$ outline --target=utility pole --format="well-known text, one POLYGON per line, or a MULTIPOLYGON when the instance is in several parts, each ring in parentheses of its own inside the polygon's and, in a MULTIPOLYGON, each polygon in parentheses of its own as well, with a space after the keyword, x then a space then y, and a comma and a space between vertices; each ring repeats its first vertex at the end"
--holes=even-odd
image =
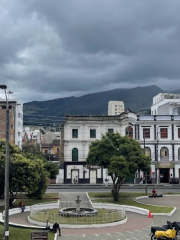
POLYGON ((6 85, 0 85, 0 88, 4 90, 6 98, 6 146, 5 144, 6 148, 5 167, 5 204, 4 221, 4 239, 7 240, 9 239, 9 107, 7 93, 6 91, 7 87, 6 85))

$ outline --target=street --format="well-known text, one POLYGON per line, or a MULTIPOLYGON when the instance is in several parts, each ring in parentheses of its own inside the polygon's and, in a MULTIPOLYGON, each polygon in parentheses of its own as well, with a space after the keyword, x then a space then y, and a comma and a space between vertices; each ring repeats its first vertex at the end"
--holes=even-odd
MULTIPOLYGON (((51 185, 48 187, 46 192, 49 193, 68 192, 111 192, 112 186, 105 187, 105 185, 68 185, 62 184, 64 185, 51 185)), ((164 193, 180 193, 180 184, 174 185, 166 184, 168 185, 147 185, 147 190, 148 194, 151 194, 153 188, 155 188, 158 194, 164 193)), ((145 192, 145 185, 123 185, 120 190, 122 192, 145 192)))

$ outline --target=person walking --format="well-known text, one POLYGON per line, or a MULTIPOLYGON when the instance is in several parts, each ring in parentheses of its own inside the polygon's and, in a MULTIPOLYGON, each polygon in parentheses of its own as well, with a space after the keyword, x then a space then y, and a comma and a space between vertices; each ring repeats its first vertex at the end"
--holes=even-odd
POLYGON ((56 222, 53 226, 53 230, 56 234, 57 230, 59 230, 59 236, 61 236, 61 230, 59 224, 56 222))

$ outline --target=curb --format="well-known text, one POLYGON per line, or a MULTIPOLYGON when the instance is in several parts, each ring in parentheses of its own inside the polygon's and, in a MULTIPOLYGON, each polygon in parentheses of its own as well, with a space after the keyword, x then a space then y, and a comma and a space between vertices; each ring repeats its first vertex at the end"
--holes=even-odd
MULTIPOLYGON (((154 216, 171 216, 176 212, 177 208, 178 207, 174 207, 174 209, 169 213, 153 213, 154 216)), ((137 202, 137 203, 146 205, 160 207, 159 205, 150 204, 146 203, 139 202, 138 199, 149 198, 148 196, 140 196, 142 197, 138 197, 133 200, 137 202)), ((163 195, 163 197, 165 197, 170 196, 168 195, 163 195)), ((180 196, 180 195, 170 195, 172 196, 180 196)), ((167 207, 165 206, 160 206, 163 207, 167 207)))

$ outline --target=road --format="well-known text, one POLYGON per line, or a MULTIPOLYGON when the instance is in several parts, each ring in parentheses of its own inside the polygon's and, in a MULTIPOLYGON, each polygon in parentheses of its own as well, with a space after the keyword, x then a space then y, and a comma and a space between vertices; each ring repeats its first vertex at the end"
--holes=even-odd
MULTIPOLYGON (((61 185, 50 185, 47 190, 46 192, 48 193, 67 192, 111 192, 112 186, 105 187, 104 185, 61 185)), ((150 195, 151 193, 153 188, 155 188, 158 194, 159 193, 180 193, 180 185, 172 185, 166 184, 168 185, 148 185, 147 187, 147 191, 150 195)), ((145 185, 126 185, 122 186, 120 191, 123 192, 145 192, 145 185)))

